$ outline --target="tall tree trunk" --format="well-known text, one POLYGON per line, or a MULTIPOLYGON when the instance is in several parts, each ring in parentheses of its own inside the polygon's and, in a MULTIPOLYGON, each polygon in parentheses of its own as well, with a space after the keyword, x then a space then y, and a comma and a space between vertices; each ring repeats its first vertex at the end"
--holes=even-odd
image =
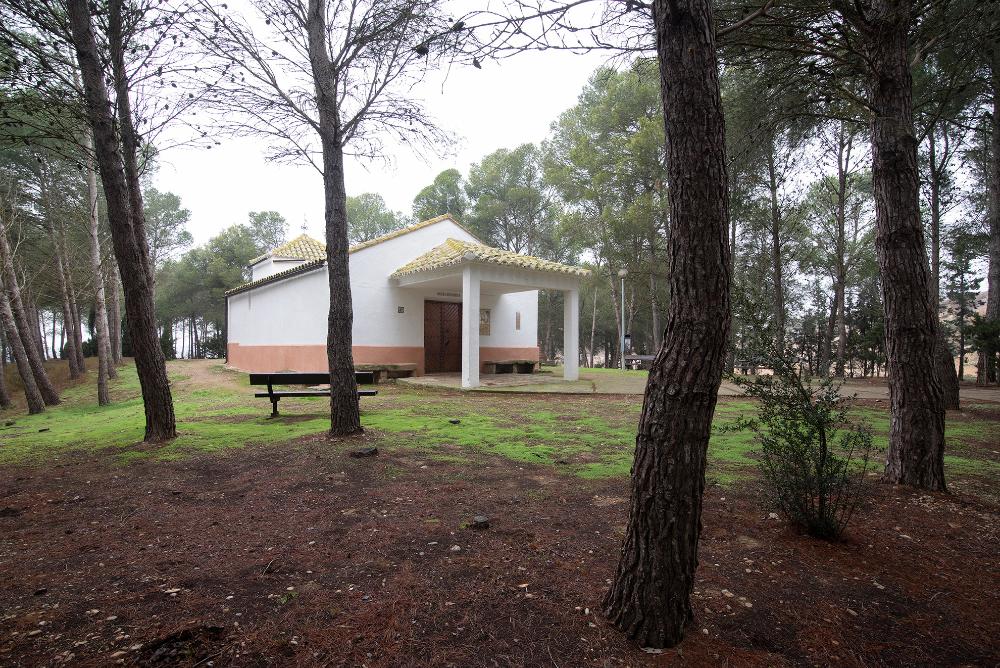
POLYGON ((935 346, 935 358, 942 388, 944 407, 949 410, 960 410, 960 383, 958 374, 956 370, 954 357, 947 343, 942 325, 939 323, 935 346))
POLYGON ((846 344, 847 334, 846 330, 845 299, 845 277, 841 277, 837 284, 835 292, 835 300, 837 344, 836 350, 835 373, 836 377, 841 378, 845 378, 846 344))
POLYGON ((945 408, 953 410, 960 410, 960 390, 959 379, 956 373, 953 357, 948 347, 944 330, 940 318, 940 246, 941 212, 940 189, 949 158, 947 140, 945 144, 945 154, 938 163, 935 130, 932 125, 928 133, 929 178, 930 188, 930 221, 931 247, 930 296, 937 324, 936 360, 944 394, 945 408))
POLYGON ((822 378, 828 378, 830 369, 830 358, 835 327, 838 311, 838 301, 835 284, 835 293, 831 299, 829 315, 825 322, 822 332, 817 331, 820 349, 818 353, 817 367, 818 375, 822 378))
MULTIPOLYGON (((66 336, 65 357, 69 366, 71 380, 79 378, 82 373, 79 363, 79 358, 75 351, 76 341, 75 329, 76 325, 76 319, 73 314, 68 286, 68 280, 59 250, 57 245, 56 254, 57 273, 63 312, 63 325, 66 336)), ((50 224, 50 233, 56 238, 54 230, 50 224)))
POLYGON ((57 319, 55 310, 52 310, 52 332, 51 337, 52 359, 59 359, 59 350, 56 346, 57 326, 57 319))
POLYGON ((29 414, 36 414, 44 411, 45 403, 39 388, 36 382, 34 373, 28 357, 28 353, 17 327, 5 285, 0 288, 0 319, 15 362, 22 382, 29 414))
MULTIPOLYGON (((6 351, 4 346, 3 354, 0 354, 0 408, 9 408, 13 405, 7 388, 6 377, 6 351)), ((3 329, 2 324, 0 324, 0 330, 3 329)))
POLYGON ((964 380, 966 347, 965 342, 965 327, 966 319, 968 315, 965 300, 965 275, 963 270, 959 275, 960 304, 958 334, 959 332, 959 355, 958 378, 960 381, 964 380))
POLYGON ((592 309, 592 316, 590 334, 589 357, 589 367, 593 369, 595 362, 595 348, 595 337, 597 309, 597 303, 599 291, 595 285, 592 309))
MULTIPOLYGON (((736 353, 736 349, 735 330, 731 328, 727 343, 727 347, 726 372, 731 375, 735 373, 736 353)), ((736 259, 737 229, 737 222, 735 218, 730 221, 729 234, 730 235, 729 244, 730 255, 729 268, 730 276, 734 275, 734 270, 736 259)))
MULTIPOLYGON (((662 342, 662 333, 659 314, 659 305, 656 294, 657 286, 654 272, 651 269, 649 277, 651 323, 654 349, 658 350, 662 342)), ((655 262, 655 256, 650 259, 655 262)))
POLYGON ((76 357, 78 367, 81 373, 87 373, 85 358, 83 351, 83 325, 76 293, 76 288, 72 280, 67 245, 65 239, 65 227, 61 222, 58 227, 58 231, 63 249, 63 260, 67 279, 70 307, 73 319, 73 327, 72 331, 73 341, 72 349, 76 357))
POLYGON ((724 363, 730 323, 729 200, 724 124, 715 45, 715 31, 710 0, 654 0, 653 10, 666 131, 666 157, 671 227, 668 245, 670 303, 667 308, 664 340, 649 374, 636 442, 628 522, 613 582, 603 604, 612 623, 642 646, 662 647, 677 645, 693 615, 691 597, 697 564, 707 446, 724 363))
POLYGON ((776 353, 780 355, 784 353, 785 317, 781 231, 781 215, 778 199, 778 186, 774 156, 774 140, 771 140, 771 146, 768 152, 768 169, 771 219, 770 232, 772 275, 772 287, 774 292, 773 309, 774 346, 776 353))
MULTIPOLYGON (((940 192, 943 164, 939 166, 937 159, 936 136, 935 128, 932 124, 927 133, 929 167, 928 172, 929 188, 931 253, 930 260, 930 292, 935 311, 939 308, 940 286, 940 192)), ((942 163, 947 159, 943 156, 942 163)))
POLYGON ((873 173, 876 208, 876 245, 885 322, 885 339, 891 410, 889 442, 885 478, 889 482, 942 491, 946 489, 943 466, 945 413, 943 391, 935 356, 938 336, 937 319, 930 297, 930 282, 919 202, 919 177, 912 114, 912 83, 908 53, 908 34, 912 17, 912 0, 877 0, 871 4, 870 19, 862 26, 867 42, 873 117, 872 124, 873 173))
POLYGON ((74 327, 73 334, 75 338, 73 349, 77 357, 77 363, 81 373, 86 373, 86 369, 85 360, 83 352, 83 343, 82 338, 83 322, 79 308, 79 304, 76 297, 76 290, 71 281, 70 283, 70 305, 74 321, 74 327))
POLYGON ((163 356, 158 340, 153 299, 153 287, 144 227, 141 192, 139 188, 136 160, 137 143, 132 122, 124 66, 124 46, 122 42, 120 0, 111 0, 108 14, 109 42, 116 89, 116 98, 123 152, 119 151, 118 138, 87 2, 83 0, 68 0, 67 7, 74 44, 80 67, 95 148, 96 159, 101 175, 118 266, 129 279, 124 285, 125 305, 129 320, 129 331, 144 403, 146 421, 145 438, 152 441, 175 438, 176 430, 172 399, 163 356))
POLYGON ((55 219, 49 210, 50 197, 47 182, 47 176, 40 167, 38 173, 41 190, 42 209, 47 230, 52 240, 55 254, 56 274, 60 293, 63 318, 63 326, 67 336, 68 344, 65 349, 71 379, 78 379, 82 372, 79 362, 80 357, 76 353, 75 349, 76 343, 75 327, 77 322, 72 309, 69 290, 70 278, 68 271, 68 264, 64 260, 65 252, 65 236, 57 232, 55 219))
POLYGON ((616 324, 616 330, 617 336, 614 348, 612 363, 609 368, 620 368, 620 364, 616 355, 621 353, 621 349, 624 323, 622 321, 622 310, 621 303, 620 286, 616 284, 615 275, 609 268, 608 279, 610 288, 610 292, 616 324))
POLYGON ((193 343, 192 350, 192 358, 201 358, 201 349, 198 329, 195 316, 191 316, 192 339, 193 343))
POLYGON ((838 183, 836 221, 837 227, 836 249, 835 292, 836 326, 838 335, 835 371, 837 377, 843 378, 845 371, 846 343, 846 315, 845 310, 846 274, 846 207, 851 151, 853 143, 853 132, 849 132, 843 122, 839 128, 837 161, 838 165, 838 183))
POLYGON ((42 329, 42 325, 37 304, 30 292, 25 292, 27 307, 26 308, 30 326, 31 326, 31 339, 38 351, 41 360, 44 361, 47 359, 44 342, 44 337, 42 329))
POLYGON ((106 405, 110 403, 108 379, 113 368, 106 305, 99 232, 98 192, 96 172, 91 155, 93 151, 93 143, 90 133, 84 133, 84 142, 89 213, 89 226, 91 270, 94 290, 98 368, 98 405, 106 405))
POLYGON ((118 271, 115 261, 107 261, 105 269, 105 284, 109 310, 108 316, 109 320, 109 333, 112 364, 109 369, 109 378, 117 378, 116 366, 122 363, 122 325, 119 291, 118 271))
POLYGON ((0 264, 2 264, 2 277, 13 322, 17 329, 22 347, 39 393, 46 405, 56 405, 60 403, 59 396, 50 381, 32 334, 32 328, 28 320, 22 300, 7 236, 6 225, 0 225, 0 264))
MULTIPOLYGON (((985 320, 995 322, 1000 319, 1000 45, 994 42, 990 55, 990 77, 992 97, 991 133, 991 150, 989 154, 989 180, 987 189, 989 202, 989 253, 985 320)), ((997 351, 991 351, 986 355, 980 354, 979 364, 981 368, 980 382, 994 383, 998 381, 997 351)))
POLYGON ((337 98, 338 77, 330 58, 326 33, 325 4, 322 0, 308 0, 307 18, 308 49, 315 85, 320 138, 322 147, 327 263, 330 296, 329 303, 327 348, 331 390, 331 435, 347 435, 362 431, 354 370, 352 343, 353 309, 349 270, 343 136, 337 98))

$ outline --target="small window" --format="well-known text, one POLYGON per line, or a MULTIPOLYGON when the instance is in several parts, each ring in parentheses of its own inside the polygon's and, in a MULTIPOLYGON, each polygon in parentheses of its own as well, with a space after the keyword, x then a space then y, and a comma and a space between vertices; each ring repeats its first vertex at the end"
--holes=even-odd
POLYGON ((480 317, 479 334, 482 336, 489 336, 491 327, 491 313, 490 309, 480 309, 480 317))
POLYGON ((521 328, 521 314, 518 310, 515 315, 515 330, 520 332, 521 328))

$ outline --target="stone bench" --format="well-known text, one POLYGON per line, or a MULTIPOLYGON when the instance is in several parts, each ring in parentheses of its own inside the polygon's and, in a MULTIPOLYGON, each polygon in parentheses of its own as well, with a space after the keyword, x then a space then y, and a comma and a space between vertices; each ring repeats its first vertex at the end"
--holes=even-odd
POLYGON ((483 361, 483 367, 484 373, 491 374, 504 374, 508 373, 529 374, 536 372, 539 362, 536 360, 520 359, 516 360, 483 361))
POLYGON ((367 364, 356 364, 356 369, 374 374, 374 383, 379 383, 389 379, 402 378, 413 376, 416 372, 417 368, 417 363, 371 363, 367 364))

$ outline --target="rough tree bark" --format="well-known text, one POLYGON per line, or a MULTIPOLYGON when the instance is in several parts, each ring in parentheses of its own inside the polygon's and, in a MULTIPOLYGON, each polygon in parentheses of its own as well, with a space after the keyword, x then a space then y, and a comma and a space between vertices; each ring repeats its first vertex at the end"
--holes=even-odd
POLYGON ((91 156, 93 149, 93 142, 89 133, 84 134, 84 147, 87 161, 86 174, 88 197, 91 271, 94 287, 94 293, 98 366, 98 375, 97 384, 99 405, 106 405, 110 403, 108 384, 112 365, 102 262, 99 234, 98 192, 96 172, 91 156))
POLYGON ((36 414, 44 411, 45 403, 37 384, 28 357, 28 353, 19 333, 12 311, 5 286, 0 286, 0 320, 6 335, 6 340, 9 345, 22 382, 29 414, 36 414))
POLYGON ((666 160, 670 199, 671 232, 668 247, 670 301, 667 308, 664 341, 650 370, 636 442, 628 520, 620 557, 611 587, 604 600, 604 610, 613 624, 642 646, 663 647, 677 645, 693 615, 690 597, 697 565, 707 445, 723 369, 730 321, 730 265, 728 241, 729 207, 724 124, 719 85, 711 0, 654 0, 653 9, 666 130, 666 160))
POLYGON ((908 52, 908 36, 912 15, 912 0, 877 0, 872 2, 868 19, 854 19, 864 39, 869 63, 872 118, 873 177, 876 207, 876 245, 885 322, 885 340, 890 393, 891 419, 885 478, 888 482, 941 491, 946 489, 943 466, 945 409, 943 391, 935 356, 938 335, 937 318, 931 299, 929 273, 919 202, 919 179, 916 141, 912 116, 912 82, 908 52))
POLYGON ((20 342, 39 393, 46 405, 58 405, 60 401, 58 394, 51 383, 46 371, 38 348, 35 344, 31 325, 26 314, 21 297, 10 246, 8 241, 6 225, 0 225, 0 267, 4 288, 14 324, 19 335, 20 342))
POLYGON ((117 263, 124 276, 125 305, 129 320, 129 330, 144 403, 146 422, 145 439, 153 442, 176 437, 175 418, 163 353, 159 345, 153 299, 152 278, 144 229, 141 194, 136 173, 133 189, 125 172, 135 173, 135 137, 124 74, 121 34, 121 6, 118 0, 109 3, 109 41, 115 72, 116 87, 120 93, 116 98, 119 119, 124 119, 121 128, 123 154, 120 150, 111 103, 105 81, 87 0, 68 0, 67 7, 76 55, 79 62, 95 149, 95 154, 103 185, 117 263))
POLYGON ((307 17, 308 51, 315 83, 317 108, 323 157, 323 170, 327 264, 330 297, 329 302, 327 352, 330 376, 331 398, 331 435, 348 435, 362 432, 354 368, 352 342, 353 310, 349 271, 346 201, 344 174, 343 137, 337 97, 338 81, 329 53, 326 31, 325 4, 322 0, 309 0, 307 17))

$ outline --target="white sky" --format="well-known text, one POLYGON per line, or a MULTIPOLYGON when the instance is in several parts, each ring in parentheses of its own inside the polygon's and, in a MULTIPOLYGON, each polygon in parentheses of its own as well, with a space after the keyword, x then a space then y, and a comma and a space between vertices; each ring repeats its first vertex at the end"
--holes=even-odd
MULTIPOLYGON (((607 60, 605 54, 576 55, 564 52, 526 53, 501 62, 484 62, 482 70, 454 67, 442 87, 443 74, 431 75, 418 91, 432 117, 459 140, 456 154, 446 159, 415 157, 406 146, 396 149, 391 166, 383 163, 363 164, 350 159, 345 169, 348 195, 379 192, 391 208, 410 214, 413 197, 442 170, 455 166, 466 176, 470 165, 498 148, 512 148, 524 142, 541 142, 560 113, 574 105, 590 74, 607 60)), ((199 245, 230 225, 246 221, 249 210, 276 210, 287 218, 291 236, 298 234, 305 218, 309 235, 323 239, 323 202, 321 178, 312 167, 266 162, 260 140, 225 140, 213 150, 177 148, 161 154, 159 168, 153 180, 156 188, 177 194, 192 214, 189 230, 199 245)))

